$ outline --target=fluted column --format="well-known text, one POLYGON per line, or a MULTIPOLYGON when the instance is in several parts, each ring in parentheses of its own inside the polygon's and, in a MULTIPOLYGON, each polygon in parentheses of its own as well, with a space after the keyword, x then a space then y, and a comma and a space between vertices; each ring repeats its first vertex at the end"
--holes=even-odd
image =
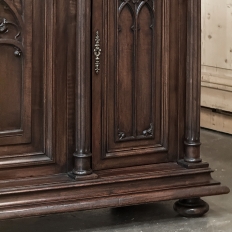
POLYGON ((187 23, 187 66, 186 89, 186 117, 185 140, 185 154, 184 161, 194 163, 201 162, 200 153, 200 101, 201 79, 201 0, 188 0, 187 23))
POLYGON ((91 0, 77 0, 77 11, 76 44, 76 71, 75 94, 75 151, 73 155, 74 157, 74 166, 72 174, 75 178, 92 174, 91 163, 91 117, 91 85, 90 81, 91 75, 91 41, 90 37, 91 29, 91 0))
POLYGON ((200 148, 200 107, 201 85, 201 0, 187 0, 188 4, 187 15, 187 50, 186 85, 186 109, 185 132, 185 142, 184 140, 185 148, 185 154, 184 158, 181 162, 185 166, 189 167, 194 164, 197 166, 201 165, 200 148))

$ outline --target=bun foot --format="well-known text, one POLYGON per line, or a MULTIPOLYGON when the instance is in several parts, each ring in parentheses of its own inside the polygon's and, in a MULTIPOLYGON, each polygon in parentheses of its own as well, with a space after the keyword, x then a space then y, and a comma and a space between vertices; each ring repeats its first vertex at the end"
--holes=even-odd
POLYGON ((198 217, 202 216, 206 213, 207 213, 209 209, 209 205, 204 201, 199 198, 194 198, 190 199, 185 199, 177 201, 174 205, 174 210, 179 214, 182 216, 187 217, 198 217))

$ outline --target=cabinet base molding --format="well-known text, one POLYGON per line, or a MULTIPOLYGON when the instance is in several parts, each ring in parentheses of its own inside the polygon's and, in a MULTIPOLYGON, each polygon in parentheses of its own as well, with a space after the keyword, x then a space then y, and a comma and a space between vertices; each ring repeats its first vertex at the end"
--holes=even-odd
POLYGON ((202 162, 194 163, 187 162, 183 159, 179 160, 178 163, 179 165, 189 169, 204 168, 210 167, 208 166, 210 165, 206 162, 202 162))
POLYGON ((94 173, 87 175, 76 175, 72 172, 69 172, 68 175, 69 177, 75 180, 77 180, 81 181, 94 179, 98 178, 98 175, 94 173))
MULTIPOLYGON (((44 214, 70 212, 81 210, 94 209, 108 207, 117 207, 168 200, 181 199, 188 199, 214 195, 224 194, 229 192, 229 188, 219 185, 221 184, 211 178, 211 174, 212 170, 210 168, 188 169, 182 167, 176 163, 168 163, 164 164, 158 164, 99 171, 96 174, 99 178, 81 181, 74 180, 66 174, 56 175, 38 178, 19 179, 0 182, 0 219, 16 218, 20 217, 46 215, 44 214)), ((179 208, 180 203, 177 203, 176 208, 179 208)))

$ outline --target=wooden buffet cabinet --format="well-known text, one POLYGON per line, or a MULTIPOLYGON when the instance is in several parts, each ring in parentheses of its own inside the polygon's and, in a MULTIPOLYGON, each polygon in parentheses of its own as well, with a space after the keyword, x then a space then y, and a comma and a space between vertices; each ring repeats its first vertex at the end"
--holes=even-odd
POLYGON ((115 207, 166 200, 179 199, 173 208, 183 216, 198 216, 208 212, 208 205, 199 197, 228 193, 229 189, 211 178, 212 171, 200 157, 200 80, 201 58, 200 0, 0 0, 0 219, 38 215, 106 207, 115 207))

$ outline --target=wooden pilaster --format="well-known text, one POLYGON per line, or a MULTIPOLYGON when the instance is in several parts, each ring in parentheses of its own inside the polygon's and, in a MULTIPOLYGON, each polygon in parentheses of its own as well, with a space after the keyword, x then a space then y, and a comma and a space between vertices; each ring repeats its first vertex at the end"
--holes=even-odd
POLYGON ((91 76, 91 41, 90 37, 91 23, 91 0, 78 0, 77 6, 76 43, 77 41, 76 52, 76 72, 75 95, 75 137, 75 151, 73 155, 74 157, 74 166, 72 174, 75 177, 88 175, 92 173, 91 164, 92 157, 91 150, 91 99, 90 94, 91 88, 91 84, 90 80, 91 76))
POLYGON ((200 108, 201 74, 201 11, 201 0, 188 0, 187 19, 187 56, 186 79, 186 109, 185 132, 185 154, 184 159, 179 162, 184 166, 189 167, 193 165, 192 167, 202 166, 207 166, 207 164, 203 164, 200 155, 200 108))

